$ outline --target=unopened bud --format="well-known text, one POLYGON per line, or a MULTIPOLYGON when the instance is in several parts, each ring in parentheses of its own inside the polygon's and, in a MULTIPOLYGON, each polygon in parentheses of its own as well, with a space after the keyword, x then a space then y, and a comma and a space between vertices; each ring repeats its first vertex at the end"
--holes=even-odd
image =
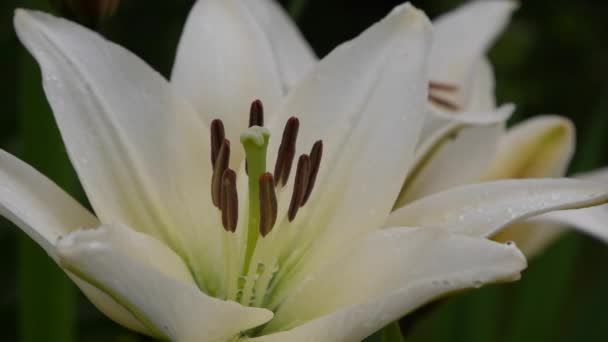
POLYGON ((60 13, 68 18, 79 22, 84 25, 91 27, 97 27, 105 20, 113 15, 116 11, 120 3, 120 0, 50 0, 52 4, 60 13))

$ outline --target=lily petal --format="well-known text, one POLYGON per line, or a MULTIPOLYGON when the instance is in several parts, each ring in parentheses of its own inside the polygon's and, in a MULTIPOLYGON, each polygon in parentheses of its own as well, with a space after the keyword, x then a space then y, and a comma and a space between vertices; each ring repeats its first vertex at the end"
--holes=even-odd
POLYGON ((283 305, 267 328, 294 329, 251 340, 257 342, 286 341, 359 341, 385 325, 420 306, 448 293, 493 282, 519 279, 519 274, 526 266, 526 260, 519 250, 512 245, 505 245, 482 239, 452 234, 445 231, 425 228, 392 228, 375 232, 361 240, 339 258, 326 265, 319 273, 310 277, 283 305), (429 264, 420 260, 434 260, 429 264))
MULTIPOLYGON (((43 248, 54 261, 59 262, 55 246, 60 238, 79 228, 99 225, 97 218, 50 180, 33 168, 7 153, 0 150, 0 214, 9 219, 18 226, 39 245, 43 248)), ((95 306, 116 322, 136 331, 146 333, 147 329, 123 307, 98 289, 68 272, 68 276, 79 286, 95 306)))
MULTIPOLYGON (((431 79, 449 83, 461 84, 470 84, 476 67, 484 58, 486 52, 496 38, 503 30, 507 23, 512 12, 517 6, 516 1, 502 0, 492 0, 488 1, 474 1, 444 15, 434 20, 434 33, 433 46, 430 58, 431 72, 431 79)), ((466 98, 471 94, 464 94, 466 98)))
POLYGON ((472 78, 473 80, 470 89, 470 99, 467 108, 473 111, 486 111, 491 110, 496 107, 495 88, 495 78, 493 69, 491 63, 487 58, 483 58, 474 69, 472 78))
POLYGON ((15 17, 15 27, 20 38, 40 63, 44 78, 44 87, 72 161, 90 201, 101 222, 121 222, 163 239, 192 262, 203 262, 201 268, 210 270, 223 266, 216 253, 220 231, 217 215, 212 215, 200 208, 212 208, 209 186, 211 175, 208 129, 187 103, 176 96, 166 80, 135 56, 121 47, 107 41, 97 34, 76 24, 40 12, 17 10, 15 17))
MULTIPOLYGON (((236 144, 240 135, 247 127, 248 122, 249 108, 253 100, 258 99, 262 100, 267 108, 273 108, 282 96, 282 88, 278 72, 278 65, 269 40, 262 29, 250 12, 244 1, 238 0, 198 0, 191 11, 179 44, 171 79, 172 86, 189 99, 199 113, 208 123, 215 118, 221 118, 226 126, 227 137, 236 144)), ((233 149, 241 156, 240 149, 233 149)))
POLYGON ((499 140, 504 130, 505 123, 512 112, 512 106, 506 105, 495 111, 489 111, 493 114, 482 116, 487 120, 488 124, 482 123, 480 119, 468 124, 462 117, 458 120, 451 120, 428 138, 424 142, 417 150, 416 157, 412 170, 405 182, 394 207, 399 208, 411 201, 458 185, 470 183, 479 178, 492 162, 497 150, 499 140), (463 155, 469 156, 465 160, 461 160, 463 155))
POLYGON ((273 314, 269 310, 244 307, 238 304, 209 297, 197 288, 188 270, 179 257, 160 242, 143 234, 118 226, 105 226, 96 229, 75 232, 58 242, 58 250, 62 266, 104 291, 117 301, 121 303, 150 328, 165 338, 177 341, 193 342, 202 340, 219 341, 229 340, 240 332, 264 323, 271 319, 273 314))
POLYGON ((501 139, 495 159, 484 176, 483 180, 492 180, 514 178, 558 177, 564 175, 574 152, 575 140, 573 124, 567 118, 546 115, 527 120, 509 129, 506 135, 501 139))
POLYGON ((551 211, 564 209, 581 208, 602 204, 608 201, 608 186, 586 181, 570 179, 529 179, 525 180, 506 180, 462 186, 422 198, 392 213, 385 226, 403 225, 449 229, 453 232, 476 236, 490 237, 509 225, 522 220, 551 211))
POLYGON ((99 224, 97 218, 59 187, 43 175, 30 166, 4 151, 0 150, 0 214, 10 220, 20 228, 39 245, 43 248, 50 257, 57 261, 55 250, 55 244, 58 239, 72 231, 89 226, 95 226, 99 224))
POLYGON ((311 71, 318 60, 313 50, 307 42, 293 21, 279 3, 274 0, 259 0, 255 1, 243 1, 266 35, 270 43, 279 66, 279 70, 284 92, 290 89, 310 71, 311 71))
MULTIPOLYGON (((380 226, 390 211, 412 161, 422 125, 428 80, 426 76, 426 63, 430 41, 430 24, 424 13, 407 4, 398 7, 384 19, 353 40, 340 46, 318 64, 313 72, 291 92, 280 112, 279 122, 270 127, 274 135, 278 135, 288 116, 295 113, 301 117, 300 134, 298 138, 297 153, 308 152, 316 139, 324 139, 324 154, 315 189, 305 209, 294 224, 307 224, 301 230, 303 235, 293 239, 299 250, 305 249, 317 237, 315 257, 325 258, 320 249, 335 250, 336 239, 344 242, 380 226), (331 212, 332 222, 326 222, 327 212, 331 212), (321 237, 320 229, 325 229, 325 235, 321 237)), ((278 149, 276 139, 271 141, 270 152, 278 149)))
MULTIPOLYGON (((522 223, 506 229, 495 237, 502 240, 510 239, 516 242, 521 241, 522 245, 520 247, 527 256, 533 256, 538 254, 548 245, 560 236, 569 227, 590 235, 608 244, 608 205, 596 206, 598 207, 572 210, 566 210, 551 212, 529 219, 522 223)), ((608 185, 608 168, 603 168, 591 172, 575 175, 576 178, 586 180, 593 181, 599 184, 608 185)))

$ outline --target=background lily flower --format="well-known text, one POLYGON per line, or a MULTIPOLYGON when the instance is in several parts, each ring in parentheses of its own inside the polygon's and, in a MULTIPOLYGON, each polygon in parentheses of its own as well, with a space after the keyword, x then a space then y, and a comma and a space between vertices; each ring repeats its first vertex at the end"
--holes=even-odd
POLYGON ((425 15, 406 3, 351 42, 345 43, 320 62, 283 97, 285 87, 272 46, 245 3, 237 0, 200 0, 190 16, 178 54, 172 85, 131 53, 76 24, 38 12, 19 10, 14 17, 19 37, 41 65, 45 90, 73 163, 96 215, 92 214, 39 173, 3 151, 0 155, 0 210, 44 248, 100 310, 122 325, 158 338, 179 341, 227 341, 251 339, 261 341, 358 341, 412 310, 444 294, 493 282, 515 280, 527 263, 514 244, 502 244, 462 233, 485 236, 523 218, 554 210, 594 205, 608 200, 608 191, 591 182, 563 179, 501 181, 456 189, 401 208, 398 213, 415 212, 409 221, 447 229, 413 228, 400 225, 382 230, 413 162, 425 118, 429 83, 427 71, 431 44, 431 27, 425 15), (288 173, 296 152, 301 153, 291 178, 288 173), (239 133, 245 151, 235 148, 239 133), (274 175, 265 171, 277 159, 274 175), (193 58, 188 52, 207 52, 193 58), (189 69, 196 78, 181 74, 189 69), (512 206, 516 215, 506 215, 512 206))

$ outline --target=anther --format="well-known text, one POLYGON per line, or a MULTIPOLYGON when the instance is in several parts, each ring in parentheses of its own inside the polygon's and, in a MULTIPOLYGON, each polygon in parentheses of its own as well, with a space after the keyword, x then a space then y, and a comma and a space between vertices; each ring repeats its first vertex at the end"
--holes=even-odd
POLYGON ((429 89, 432 90, 440 91, 453 92, 458 91, 459 87, 458 85, 449 83, 438 82, 434 81, 430 81, 429 84, 429 89))
POLYGON ((213 173, 212 178, 212 198, 213 204, 220 209, 221 201, 222 182, 224 171, 228 169, 230 156, 230 144, 228 140, 224 139, 220 146, 219 151, 217 155, 213 173))
POLYGON ((306 189, 302 202, 301 206, 305 205, 310 197, 314 187, 320 166, 323 150, 323 142, 320 140, 313 145, 310 155, 310 172, 306 189))
POLYGON ((223 142, 224 142, 225 138, 225 132, 223 123, 220 119, 216 119, 212 121, 210 129, 211 151, 211 158, 212 166, 215 167, 216 160, 223 142))
POLYGON ((282 186, 285 186, 288 180, 295 155, 295 149, 299 127, 299 120, 295 117, 291 117, 287 122, 284 130, 281 143, 279 147, 277 159, 275 166, 274 173, 276 183, 282 186))
POLYGON ((294 220, 299 209, 302 206, 305 193, 306 192, 310 174, 310 157, 304 154, 300 156, 298 161, 295 180, 294 181, 294 186, 290 204, 288 212, 288 218, 290 222, 294 220))
POLYGON ((258 126, 263 127, 264 125, 264 111, 262 102, 259 100, 255 100, 251 105, 250 111, 249 126, 249 127, 258 126))
POLYGON ((264 237, 270 233, 276 222, 278 207, 275 189, 274 178, 272 174, 267 172, 260 176, 259 183, 260 216, 260 224, 259 228, 260 234, 264 237))
POLYGON ((436 105, 443 107, 448 110, 453 111, 457 111, 462 110, 460 106, 450 101, 432 94, 428 94, 428 100, 436 105))
POLYGON ((234 170, 230 169, 227 169, 223 172, 221 184, 221 195, 220 206, 222 214, 222 224, 226 231, 235 232, 236 230, 238 219, 238 196, 236 186, 236 174, 234 170))

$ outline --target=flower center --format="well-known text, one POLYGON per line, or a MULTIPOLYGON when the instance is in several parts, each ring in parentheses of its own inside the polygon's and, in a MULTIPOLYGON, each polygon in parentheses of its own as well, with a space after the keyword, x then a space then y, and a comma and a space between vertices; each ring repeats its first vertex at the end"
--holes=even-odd
MULTIPOLYGON (((239 226, 239 195, 237 191, 237 173, 229 167, 231 144, 226 138, 223 122, 217 118, 211 125, 211 161, 213 169, 211 192, 213 203, 220 211, 224 230, 228 235, 225 242, 226 258, 233 267, 228 267, 225 283, 227 287, 220 295, 247 305, 260 306, 278 266, 275 253, 273 258, 268 256, 268 246, 271 233, 280 227, 283 221, 279 209, 278 193, 283 193, 288 184, 296 153, 296 145, 299 128, 299 120, 292 116, 286 123, 277 155, 273 173, 267 171, 267 152, 271 133, 264 126, 264 114, 262 102, 257 100, 251 104, 249 123, 249 127, 240 138, 246 157, 245 169, 248 180, 248 200, 246 220, 239 226), (238 232, 236 227, 243 227, 242 231, 238 232)), ((288 209, 281 214, 290 222, 295 219, 299 211, 308 201, 313 191, 322 158, 323 143, 320 139, 314 143, 309 154, 300 155, 297 162, 288 209)), ((273 246, 275 250, 280 246, 273 246)))

